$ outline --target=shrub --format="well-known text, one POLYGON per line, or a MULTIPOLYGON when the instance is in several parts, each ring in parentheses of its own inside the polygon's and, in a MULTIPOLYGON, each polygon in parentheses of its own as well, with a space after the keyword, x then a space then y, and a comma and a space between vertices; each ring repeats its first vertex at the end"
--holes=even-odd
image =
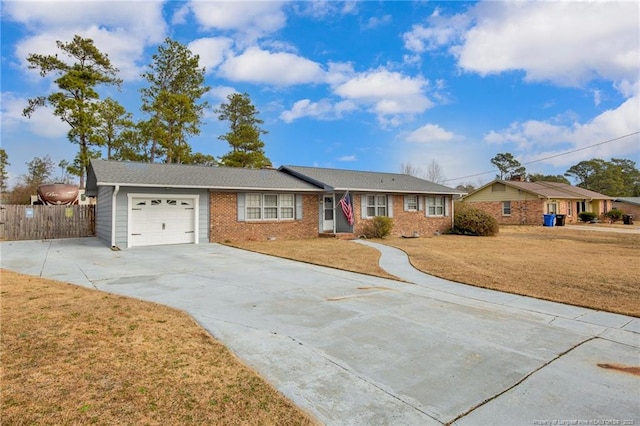
POLYGON ((614 208, 613 208, 604 215, 609 218, 612 222, 615 222, 622 219, 624 212, 618 209, 614 208))
POLYGON ((582 222, 590 222, 596 219, 597 218, 597 214, 592 212, 586 212, 586 211, 578 214, 579 217, 582 222))
POLYGON ((462 203, 458 203, 454 217, 454 225, 453 232, 459 234, 465 235, 486 236, 493 236, 499 233, 499 225, 496 219, 488 213, 477 208, 466 205, 462 203))
POLYGON ((393 221, 391 218, 384 216, 377 216, 372 219, 366 222, 364 226, 363 235, 368 238, 383 238, 389 235, 393 227, 393 221))

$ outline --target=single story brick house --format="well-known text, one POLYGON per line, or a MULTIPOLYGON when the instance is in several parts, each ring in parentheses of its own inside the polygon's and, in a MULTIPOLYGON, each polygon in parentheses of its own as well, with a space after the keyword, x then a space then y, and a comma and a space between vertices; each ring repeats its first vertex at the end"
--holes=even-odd
POLYGON ((495 180, 462 197, 462 203, 470 203, 494 216, 500 224, 543 224, 543 214, 559 214, 566 215, 565 222, 570 223, 579 221, 578 214, 584 211, 593 212, 600 216, 609 211, 613 206, 613 198, 596 192, 563 183, 538 181, 534 182, 528 182, 513 180, 495 180))
POLYGON ((635 220, 640 220, 640 197, 617 197, 613 203, 613 208, 619 209, 625 214, 634 216, 635 220))
POLYGON ((345 234, 360 235, 366 222, 375 216, 388 216, 394 219, 393 235, 422 235, 445 231, 453 226, 453 197, 463 195, 457 190, 408 175, 292 166, 283 166, 277 169, 249 169, 172 164, 125 162, 105 160, 92 160, 88 170, 87 195, 96 197, 96 236, 115 247, 125 248, 133 246, 251 240, 315 238, 323 234, 345 234), (346 193, 352 213, 350 223, 340 201, 346 193))

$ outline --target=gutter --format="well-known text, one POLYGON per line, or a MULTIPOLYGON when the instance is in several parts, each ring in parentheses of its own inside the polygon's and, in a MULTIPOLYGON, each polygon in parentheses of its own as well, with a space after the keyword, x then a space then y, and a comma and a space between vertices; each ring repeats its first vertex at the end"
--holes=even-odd
POLYGON ((213 186, 191 185, 159 184, 129 183, 103 182, 99 182, 97 186, 113 186, 118 187, 121 185, 127 187, 137 188, 141 187, 146 188, 182 189, 194 189, 214 191, 216 190, 223 191, 234 191, 238 192, 255 191, 270 191, 293 192, 302 192, 317 193, 323 191, 319 188, 297 188, 287 187, 283 188, 275 187, 262 187, 258 186, 254 187, 230 186, 213 186))

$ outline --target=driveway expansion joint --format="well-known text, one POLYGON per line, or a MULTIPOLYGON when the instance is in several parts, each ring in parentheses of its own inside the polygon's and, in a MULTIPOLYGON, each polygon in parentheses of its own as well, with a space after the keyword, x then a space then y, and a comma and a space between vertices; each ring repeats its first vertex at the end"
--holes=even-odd
POLYGON ((477 409, 498 398, 508 392, 517 387, 535 374, 584 344, 593 340, 598 339, 598 337, 592 336, 577 343, 554 357, 528 373, 512 385, 479 403, 459 415, 453 419, 445 423, 446 425, 450 425, 470 414, 477 409))

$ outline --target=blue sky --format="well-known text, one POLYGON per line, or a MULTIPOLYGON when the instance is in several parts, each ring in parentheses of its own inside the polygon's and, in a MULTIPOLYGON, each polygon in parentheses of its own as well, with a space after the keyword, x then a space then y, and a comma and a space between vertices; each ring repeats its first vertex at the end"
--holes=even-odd
POLYGON ((29 98, 49 93, 53 83, 25 67, 28 53, 54 54, 56 40, 70 41, 75 34, 94 39, 96 46, 110 57, 124 83, 121 90, 101 89, 102 97, 112 96, 140 119, 141 74, 166 36, 189 46, 207 69, 206 84, 213 88, 204 98, 211 104, 200 136, 190 139, 193 150, 221 157, 230 147, 217 137, 227 131, 226 124, 218 121, 214 109, 232 92, 248 93, 263 120, 265 151, 275 166, 296 165, 393 172, 408 164, 425 174, 434 160, 440 167, 448 185, 485 183, 496 177, 489 159, 501 152, 510 152, 532 173, 561 174, 578 162, 595 158, 626 158, 640 163, 640 61, 640 3, 633 1, 607 2, 416 2, 402 1, 324 2, 104 1, 2 1, 2 146, 8 153, 11 180, 27 172, 25 162, 48 154, 55 162, 74 159, 77 147, 66 140, 67 126, 43 108, 30 119, 20 115, 29 98))

